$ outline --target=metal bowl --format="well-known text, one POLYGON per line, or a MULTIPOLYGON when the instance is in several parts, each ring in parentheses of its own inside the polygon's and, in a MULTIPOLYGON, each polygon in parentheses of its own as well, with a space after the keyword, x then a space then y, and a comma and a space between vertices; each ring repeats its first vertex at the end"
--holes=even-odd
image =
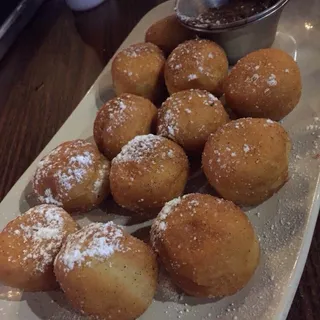
POLYGON ((186 17, 196 17, 195 12, 199 10, 199 6, 188 7, 184 7, 188 1, 185 2, 177 0, 175 10, 179 21, 186 27, 194 31, 199 37, 211 39, 224 48, 228 57, 230 64, 235 64, 240 58, 253 51, 264 48, 270 47, 274 41, 276 34, 278 23, 285 4, 290 0, 280 0, 272 6, 264 11, 245 19, 239 20, 228 24, 220 25, 210 25, 210 29, 207 27, 192 26, 186 23, 186 17))

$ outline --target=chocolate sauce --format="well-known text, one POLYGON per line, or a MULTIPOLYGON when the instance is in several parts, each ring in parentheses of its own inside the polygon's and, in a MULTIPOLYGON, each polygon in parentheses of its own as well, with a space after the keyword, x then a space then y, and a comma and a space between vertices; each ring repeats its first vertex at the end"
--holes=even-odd
POLYGON ((217 7, 213 7, 205 9, 205 11, 200 14, 195 18, 187 17, 181 17, 182 21, 191 26, 210 29, 218 26, 225 25, 242 20, 246 19, 252 16, 262 12, 269 8, 278 2, 280 0, 227 0, 223 1, 224 5, 217 7))

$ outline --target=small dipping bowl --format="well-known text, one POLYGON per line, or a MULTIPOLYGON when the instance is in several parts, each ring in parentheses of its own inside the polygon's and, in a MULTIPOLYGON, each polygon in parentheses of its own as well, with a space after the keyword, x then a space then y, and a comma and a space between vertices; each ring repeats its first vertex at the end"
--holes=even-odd
POLYGON ((259 49, 271 47, 275 39, 278 23, 285 4, 290 0, 279 0, 263 11, 243 19, 223 24, 216 24, 205 21, 197 21, 198 16, 210 8, 210 3, 227 1, 225 0, 176 0, 175 10, 178 20, 186 27, 192 30, 201 38, 211 39, 220 45, 226 52, 230 64, 235 64, 241 58, 251 52, 259 49))

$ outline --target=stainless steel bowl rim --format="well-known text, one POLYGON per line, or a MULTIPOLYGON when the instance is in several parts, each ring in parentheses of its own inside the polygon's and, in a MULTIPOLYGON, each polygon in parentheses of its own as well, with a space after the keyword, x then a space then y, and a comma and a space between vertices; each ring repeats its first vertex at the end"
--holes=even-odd
POLYGON ((216 25, 216 26, 209 29, 207 28, 195 27, 188 24, 183 21, 177 12, 177 5, 175 5, 175 11, 178 19, 180 23, 181 23, 186 27, 194 31, 209 33, 217 33, 224 32, 243 27, 246 25, 254 23, 264 19, 273 14, 277 11, 281 9, 289 0, 280 0, 271 7, 259 13, 248 18, 236 21, 228 24, 222 25, 216 25))

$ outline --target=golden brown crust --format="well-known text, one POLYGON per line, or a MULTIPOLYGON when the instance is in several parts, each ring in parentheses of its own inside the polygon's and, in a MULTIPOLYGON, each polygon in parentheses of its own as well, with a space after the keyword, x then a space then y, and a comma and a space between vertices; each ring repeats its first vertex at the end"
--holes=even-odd
POLYGON ((36 170, 33 180, 33 189, 40 203, 51 203, 62 207, 69 212, 80 212, 87 211, 101 203, 104 198, 109 194, 109 178, 110 164, 108 160, 100 154, 95 144, 79 139, 62 143, 41 160, 36 170))
POLYGON ((183 43, 173 50, 168 59, 165 66, 165 80, 169 94, 189 89, 202 89, 210 92, 217 96, 222 95, 222 85, 228 73, 228 61, 225 53, 222 48, 212 41, 206 40, 200 40, 190 40, 183 43))
POLYGON ((233 111, 242 116, 247 117, 269 118, 273 120, 279 120, 289 114, 298 103, 301 95, 301 78, 298 66, 291 56, 279 49, 270 48, 256 51, 249 54, 240 60, 235 66, 226 80, 224 86, 224 91, 227 104, 233 111))
POLYGON ((157 129, 157 134, 167 137, 181 145, 187 152, 196 153, 202 152, 205 144, 210 134, 215 132, 220 126, 228 122, 229 118, 221 102, 214 96, 210 93, 204 90, 194 89, 181 91, 172 95, 164 102, 159 110, 157 129))
POLYGON ((92 224, 86 227, 73 236, 69 238, 57 257, 54 268, 57 279, 73 307, 83 313, 102 319, 127 320, 135 319, 143 313, 151 303, 156 289, 158 269, 155 255, 149 246, 125 232, 111 222, 106 224, 92 224))
POLYGON ((188 160, 186 155, 181 147, 172 141, 163 137, 152 135, 139 136, 132 140, 123 148, 121 152, 112 162, 110 176, 110 180, 111 192, 115 201, 120 205, 130 210, 141 212, 149 212, 153 210, 157 210, 162 207, 164 203, 182 194, 188 177, 188 160))
POLYGON ((270 120, 263 119, 243 118, 231 122, 219 128, 208 140, 205 146, 202 158, 203 170, 209 182, 217 191, 223 197, 236 203, 244 205, 256 205, 261 203, 278 191, 288 179, 288 161, 291 144, 287 133, 281 125, 270 120))
POLYGON ((158 101, 164 93, 164 80, 163 75, 165 60, 163 52, 155 45, 151 43, 137 43, 119 52, 114 59, 112 63, 112 70, 111 70, 114 88, 117 95, 124 93, 130 93, 142 96, 152 101, 158 101))
POLYGON ((171 275, 174 282, 189 294, 197 296, 224 296, 233 294, 244 286, 252 276, 259 262, 259 245, 253 229, 246 215, 236 206, 231 202, 216 198, 209 195, 197 194, 189 194, 167 203, 153 224, 151 231, 151 237, 153 245, 166 269, 171 275))
POLYGON ((180 44, 187 40, 195 37, 195 35, 188 29, 182 26, 177 19, 175 13, 158 21, 149 27, 146 33, 145 38, 145 42, 149 42, 156 45, 168 55, 173 50, 180 44))
POLYGON ((58 286, 53 271, 53 262, 67 236, 72 233, 76 232, 78 229, 77 225, 69 215, 63 209, 53 205, 41 205, 30 209, 25 213, 9 223, 0 234, 0 282, 6 285, 29 291, 44 291, 56 289, 58 286))
POLYGON ((121 148, 137 135, 142 135, 151 133, 155 125, 157 116, 157 109, 150 101, 142 97, 130 94, 122 94, 118 97, 110 100, 104 105, 100 109, 97 114, 94 124, 94 139, 100 151, 110 160, 114 158, 121 150, 121 148))

